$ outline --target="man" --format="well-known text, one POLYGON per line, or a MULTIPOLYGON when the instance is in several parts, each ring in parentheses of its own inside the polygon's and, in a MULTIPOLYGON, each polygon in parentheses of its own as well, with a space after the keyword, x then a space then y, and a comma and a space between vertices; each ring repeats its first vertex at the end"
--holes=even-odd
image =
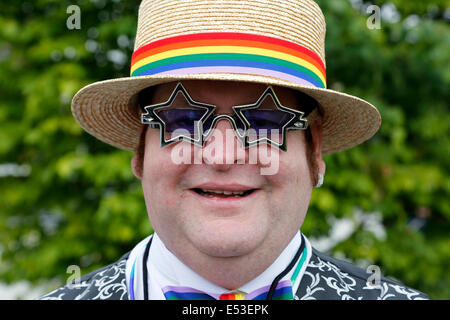
POLYGON ((426 299, 426 295, 385 278, 369 281, 370 274, 348 263, 331 258, 315 250, 299 230, 305 218, 313 188, 322 185, 326 169, 321 155, 342 151, 369 139, 380 127, 380 115, 374 106, 358 98, 327 89, 324 52, 325 22, 320 8, 311 0, 186 1, 144 0, 140 5, 135 50, 132 58, 131 77, 94 83, 79 91, 72 101, 72 110, 76 119, 87 132, 114 146, 136 152, 132 162, 133 173, 142 183, 148 215, 155 232, 113 264, 82 277, 79 284, 65 286, 43 297, 49 299, 159 299, 163 300, 204 299, 236 300, 293 299, 426 299))

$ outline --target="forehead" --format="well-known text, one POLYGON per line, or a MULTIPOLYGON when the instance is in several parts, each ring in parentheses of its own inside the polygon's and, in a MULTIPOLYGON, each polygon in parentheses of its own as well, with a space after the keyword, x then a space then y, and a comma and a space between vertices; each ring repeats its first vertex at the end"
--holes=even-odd
MULTIPOLYGON (((181 82, 193 100, 218 106, 223 105, 232 106, 253 103, 257 101, 260 96, 264 93, 268 86, 264 84, 243 82, 206 80, 189 80, 181 82)), ((177 82, 173 82, 155 86, 152 93, 151 103, 160 103, 168 100, 176 86, 177 82)), ((297 98, 296 91, 286 88, 273 86, 275 93, 282 104, 286 106, 294 107, 297 98)))

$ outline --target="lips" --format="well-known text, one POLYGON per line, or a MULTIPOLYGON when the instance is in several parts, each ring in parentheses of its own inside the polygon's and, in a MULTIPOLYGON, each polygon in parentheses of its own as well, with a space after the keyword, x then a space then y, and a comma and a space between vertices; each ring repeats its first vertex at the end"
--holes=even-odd
POLYGON ((219 190, 215 190, 198 188, 194 188, 193 191, 202 196, 209 197, 221 197, 225 198, 234 197, 244 197, 249 195, 257 189, 251 189, 240 191, 235 191, 219 190))
POLYGON ((253 188, 253 187, 236 184, 221 185, 219 184, 202 184, 204 185, 197 186, 191 189, 193 191, 197 194, 203 197, 212 198, 243 198, 248 196, 257 190, 259 188, 253 188))

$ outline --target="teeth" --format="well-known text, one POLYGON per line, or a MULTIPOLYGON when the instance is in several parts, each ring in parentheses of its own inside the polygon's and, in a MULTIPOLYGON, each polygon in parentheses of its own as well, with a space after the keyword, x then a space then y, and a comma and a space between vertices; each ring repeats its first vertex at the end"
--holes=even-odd
POLYGON ((201 188, 202 192, 207 193, 221 194, 228 195, 243 195, 244 193, 244 191, 240 192, 225 191, 217 190, 212 190, 202 189, 201 188))

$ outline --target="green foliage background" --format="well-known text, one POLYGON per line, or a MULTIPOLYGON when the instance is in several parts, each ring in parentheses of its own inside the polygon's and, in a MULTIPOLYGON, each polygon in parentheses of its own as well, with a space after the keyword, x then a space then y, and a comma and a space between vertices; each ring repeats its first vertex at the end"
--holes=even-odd
MULTIPOLYGON (((141 187, 130 171, 131 153, 115 149, 84 133, 72 117, 70 110, 71 97, 83 86, 99 80, 128 76, 137 19, 139 0, 72 0, 0 1, 0 165, 9 164, 30 165, 31 173, 22 177, 6 175, 0 176, 0 280, 8 282, 27 280, 38 283, 57 277, 59 284, 65 284, 67 265, 79 265, 85 273, 114 261, 152 231, 143 201, 141 187), (67 30, 67 6, 77 4, 81 10, 81 30, 67 30)), ((450 206, 449 152, 450 48, 449 9, 447 1, 374 1, 379 7, 396 6, 396 19, 381 20, 381 29, 370 29, 365 25, 368 17, 363 1, 321 0, 320 5, 325 14, 328 28, 326 42, 328 87, 364 98, 378 107, 383 119, 380 131, 369 141, 348 151, 325 157, 327 168, 324 187, 314 190, 310 209, 301 231, 315 239, 328 234, 333 218, 358 221, 358 212, 379 213, 385 230, 385 236, 376 235, 361 221, 350 236, 332 248, 331 253, 361 264, 378 264, 385 275, 392 276, 436 299, 450 298, 450 245, 449 228, 450 206)))

